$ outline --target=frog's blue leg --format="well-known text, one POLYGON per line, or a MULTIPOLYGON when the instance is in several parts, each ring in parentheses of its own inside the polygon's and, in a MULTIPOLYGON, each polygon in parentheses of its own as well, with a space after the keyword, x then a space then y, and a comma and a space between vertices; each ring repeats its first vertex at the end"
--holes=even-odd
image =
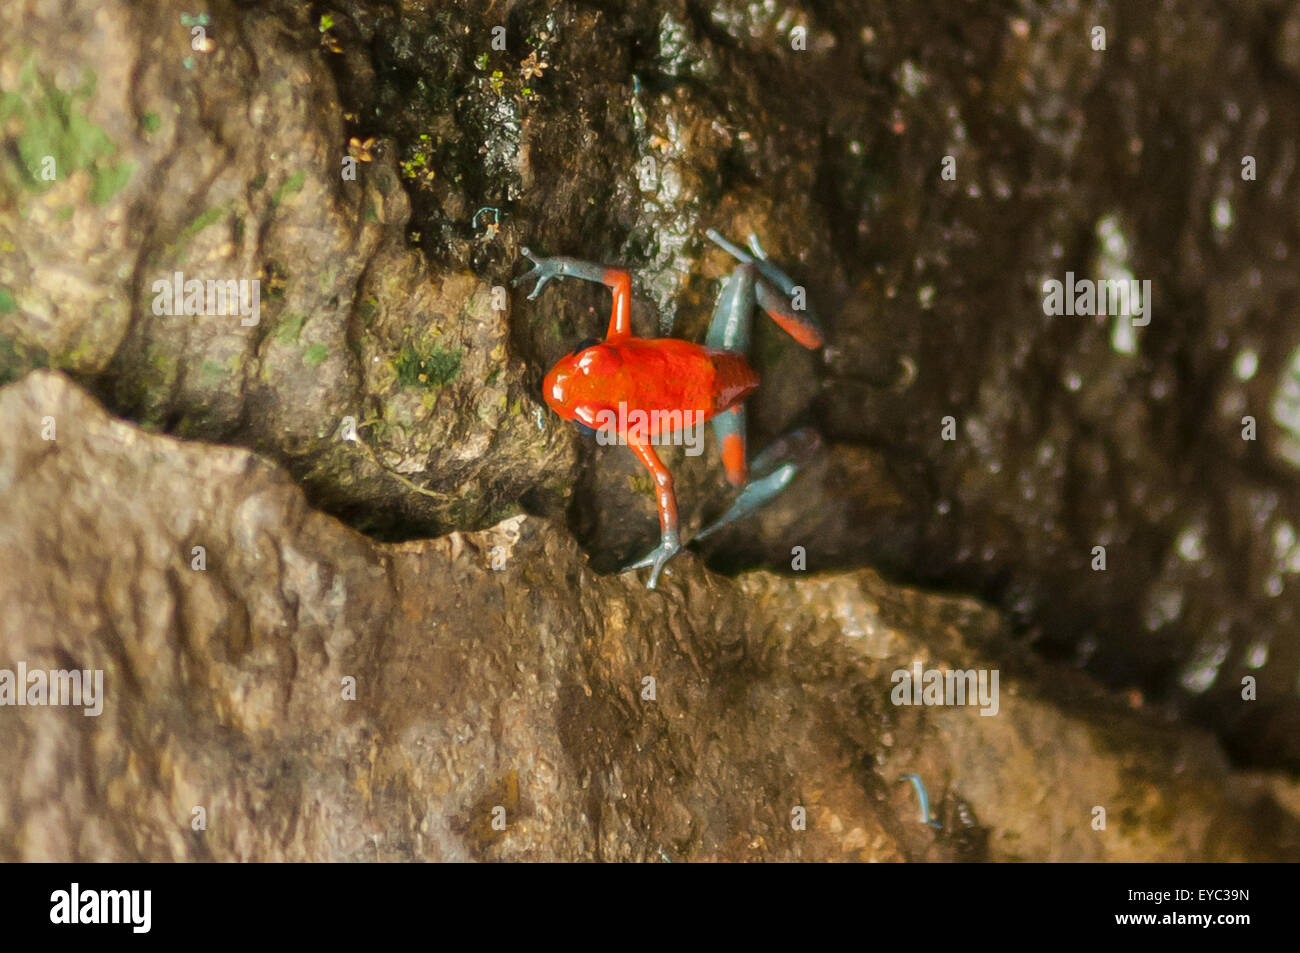
POLYGON ((819 319, 807 302, 804 290, 766 257, 755 235, 749 235, 752 254, 727 240, 713 229, 706 231, 707 236, 744 265, 751 265, 763 279, 756 281, 754 290, 758 305, 787 333, 803 346, 810 349, 818 347, 824 342, 819 319))
MULTIPOLYGON (((794 283, 767 260, 754 236, 749 237, 754 256, 710 230, 708 236, 741 262, 724 283, 705 341, 709 347, 745 353, 749 348, 754 308, 759 306, 806 347, 820 344, 820 330, 806 323, 782 292, 795 291, 794 283)), ((754 460, 751 467, 746 449, 746 418, 743 406, 728 410, 711 419, 729 482, 743 489, 725 514, 694 537, 704 539, 721 528, 754 512, 786 488, 799 470, 799 459, 819 440, 813 431, 800 431, 776 441, 754 460)))
POLYGON ((695 535, 695 541, 706 538, 727 525, 753 513, 785 489, 794 478, 809 456, 820 446, 821 441, 816 431, 810 428, 803 428, 780 438, 758 455, 751 465, 751 472, 756 475, 746 484, 729 509, 717 520, 695 535))
POLYGON ((733 486, 744 487, 749 481, 749 465, 747 451, 745 410, 743 406, 730 409, 714 417, 711 421, 718 443, 727 478, 733 486))
POLYGON ((538 297, 547 283, 557 278, 570 277, 605 285, 611 289, 613 300, 610 321, 606 336, 606 342, 615 342, 628 338, 631 333, 630 318, 631 284, 630 274, 624 269, 608 267, 595 263, 564 256, 541 257, 535 256, 525 246, 520 253, 534 264, 531 270, 513 279, 512 286, 517 286, 533 278, 536 283, 528 297, 531 301, 538 297))
POLYGON ((736 267, 726 280, 714 310, 706 337, 706 346, 742 353, 748 352, 750 342, 753 314, 757 301, 758 270, 752 262, 744 262, 736 267))
MULTIPOLYGON (((706 337, 708 347, 746 354, 749 348, 754 310, 757 302, 756 286, 758 273, 754 264, 746 262, 736 267, 726 281, 715 308, 706 337)), ((713 418, 712 422, 728 479, 734 486, 743 487, 748 481, 748 463, 746 447, 746 421, 744 407, 740 406, 729 410, 713 418)))
POLYGON ((766 279, 781 289, 784 294, 792 295, 797 286, 793 280, 768 259, 766 254, 759 244, 757 236, 752 233, 747 237, 753 254, 732 243, 715 230, 710 229, 705 233, 710 239, 742 263, 753 264, 766 279))

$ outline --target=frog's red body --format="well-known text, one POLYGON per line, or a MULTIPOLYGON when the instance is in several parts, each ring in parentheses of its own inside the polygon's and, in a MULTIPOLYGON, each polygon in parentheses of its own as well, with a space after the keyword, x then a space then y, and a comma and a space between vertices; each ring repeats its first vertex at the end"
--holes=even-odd
POLYGON ((630 325, 631 279, 627 271, 566 257, 535 258, 526 248, 521 251, 536 267, 514 281, 537 278, 530 300, 553 278, 574 277, 606 285, 613 292, 613 307, 605 341, 582 347, 559 361, 544 378, 542 394, 557 415, 611 436, 610 430, 635 453, 655 481, 661 528, 660 547, 627 568, 653 567, 648 586, 654 589, 663 566, 680 547, 673 479, 653 448, 659 436, 712 419, 728 479, 743 490, 728 514, 696 538, 753 510, 787 485, 797 468, 789 462, 752 481, 745 446, 743 401, 756 389, 760 380, 745 358, 752 312, 758 306, 803 346, 817 348, 823 339, 815 318, 789 297, 796 290, 802 302, 802 290, 768 260, 751 235, 753 256, 710 231, 708 236, 742 262, 727 280, 710 325, 708 347, 676 338, 634 338, 630 325))
POLYGON ((740 405, 757 387, 760 380, 743 355, 674 338, 648 339, 629 337, 618 341, 594 345, 559 361, 544 379, 543 396, 554 411, 564 419, 576 420, 588 427, 598 428, 606 411, 625 419, 634 410, 644 411, 652 422, 650 436, 659 436, 658 417, 650 412, 680 410, 697 424, 740 405))

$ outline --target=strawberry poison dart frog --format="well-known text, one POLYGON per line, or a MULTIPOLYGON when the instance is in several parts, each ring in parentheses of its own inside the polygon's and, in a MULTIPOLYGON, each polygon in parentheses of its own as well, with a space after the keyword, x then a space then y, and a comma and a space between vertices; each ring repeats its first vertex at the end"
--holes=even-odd
POLYGON ((515 286, 530 278, 537 281, 528 299, 536 299, 549 280, 567 276, 606 285, 613 293, 612 313, 605 340, 585 342, 550 369, 543 382, 544 399, 559 416, 587 430, 605 427, 612 442, 626 443, 650 473, 656 486, 661 535, 659 546, 623 571, 651 567, 648 588, 655 589, 664 566, 681 547, 673 479, 653 447, 682 422, 712 421, 729 483, 742 489, 728 512, 694 538, 699 539, 750 513, 781 491, 797 473, 797 463, 784 461, 803 432, 777 442, 754 460, 752 469, 747 455, 744 401, 760 382, 746 358, 754 310, 759 307, 804 348, 819 348, 823 336, 816 317, 801 305, 803 291, 767 258, 754 235, 749 237, 750 252, 737 247, 711 229, 707 236, 740 262, 725 281, 703 346, 677 338, 637 338, 630 327, 631 280, 628 271, 567 257, 536 257, 525 247, 521 252, 535 267, 514 280, 515 286), (649 421, 648 426, 629 427, 630 420, 649 421))

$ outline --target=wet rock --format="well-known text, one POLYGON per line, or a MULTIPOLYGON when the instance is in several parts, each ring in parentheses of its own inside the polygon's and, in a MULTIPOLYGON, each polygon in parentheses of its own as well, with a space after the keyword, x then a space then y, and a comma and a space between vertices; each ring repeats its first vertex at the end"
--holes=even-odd
POLYGON ((7 149, 0 161, 4 200, 0 208, 0 371, 9 379, 27 367, 51 365, 78 375, 118 411, 157 429, 255 447, 288 465, 320 504, 375 532, 408 535, 500 517, 529 489, 543 490, 546 472, 564 473, 573 456, 556 421, 539 418, 537 395, 524 384, 524 365, 509 356, 505 293, 459 266, 435 272, 404 241, 410 205, 390 149, 351 146, 323 50, 312 48, 320 33, 301 8, 259 11, 218 3, 201 16, 173 3, 109 3, 75 16, 62 9, 8 7, 0 16, 0 84, 7 149), (213 297, 170 294, 172 283, 226 281, 259 282, 257 313, 213 297), (204 31, 208 48, 195 50, 195 29, 204 31), (47 152, 55 177, 41 178, 47 152), (339 439, 349 425, 360 440, 339 439))
MULTIPOLYGON (((712 4, 706 15, 684 3, 594 11, 577 5, 519 6, 506 22, 507 50, 482 52, 490 21, 440 11, 437 29, 354 4, 353 18, 377 24, 369 38, 410 82, 444 90, 435 112, 455 111, 464 140, 491 143, 491 124, 466 128, 487 73, 519 107, 519 172, 481 182, 480 196, 452 201, 418 183, 414 220, 432 229, 452 210, 490 200, 508 210, 506 233, 551 250, 629 264, 637 284, 636 327, 700 338, 727 262, 700 241, 705 226, 740 236, 753 229, 808 288, 830 327, 824 368, 760 322, 755 356, 765 383, 751 403, 751 444, 759 448, 796 423, 815 423, 829 439, 833 461, 874 454, 897 496, 871 480, 853 487, 840 464, 804 478, 785 499, 708 550, 717 567, 782 565, 795 544, 821 565, 873 564, 910 581, 979 591, 1009 612, 1024 642, 1204 720, 1228 738, 1237 759, 1300 764, 1299 658, 1289 542, 1300 519, 1296 485, 1300 381, 1286 302, 1295 294, 1294 219, 1278 203, 1293 184, 1297 96, 1253 50, 1271 49, 1282 69, 1291 69, 1291 20, 1260 9, 1237 16, 1189 2, 1119 14, 1102 4, 1054 3, 1024 16, 931 4, 865 14, 846 6, 712 4), (1152 280, 1152 324, 1044 314, 1043 282, 1066 274, 1152 280), (518 78, 533 55, 550 65, 541 77, 518 78), (1258 421, 1258 440, 1242 440, 1244 416, 1258 421), (1094 571, 1095 546, 1106 547, 1107 570, 1094 571), (1256 700, 1242 701, 1243 678, 1255 679, 1256 700)), ((582 446, 569 521, 602 570, 643 552, 654 539, 654 513, 647 479, 627 453, 582 446)), ((604 292, 570 288, 528 305, 512 339, 537 376, 570 344, 603 328, 604 292)), ((726 503, 716 466, 676 454, 672 462, 687 525, 697 526, 726 503)), ((396 110, 385 80, 375 80, 373 121, 403 142, 417 142, 421 112, 396 110)), ((448 136, 443 161, 464 145, 448 136)))
POLYGON ((151 434, 106 413, 88 394, 57 373, 36 372, 0 391, 0 642, 1 667, 102 669, 102 713, 89 718, 76 708, 0 707, 0 856, 7 860, 902 859, 1296 859, 1300 828, 1278 779, 1236 775, 1204 733, 1158 723, 1075 674, 1053 669, 1012 646, 1001 657, 999 709, 899 707, 889 701, 896 669, 989 666, 975 646, 999 640, 999 616, 975 601, 894 587, 869 570, 784 579, 759 571, 728 579, 710 574, 690 555, 673 562, 660 593, 647 592, 634 576, 596 576, 566 532, 546 521, 516 516, 484 531, 396 544, 376 543, 311 508, 286 472, 250 452, 151 434), (897 778, 915 771, 927 782, 942 830, 922 824, 912 787, 897 778), (1107 809, 1106 830, 1091 828, 1095 806, 1107 809), (797 807, 806 813, 806 831, 792 828, 797 807))
MULTIPOLYGON (((758 233, 827 316, 828 349, 813 357, 760 322, 754 357, 765 382, 750 405, 755 449, 801 422, 820 428, 829 454, 767 512, 705 550, 716 568, 784 567, 797 544, 818 569, 871 565, 909 582, 977 593, 1005 611, 1019 642, 1211 727, 1244 763, 1300 765, 1299 569, 1300 343, 1293 325, 1297 99, 1294 13, 1266 3, 1231 12, 1198 0, 1119 11, 1104 3, 1055 2, 1018 14, 937 3, 868 11, 849 4, 518 4, 505 8, 344 0, 312 21, 300 5, 213 3, 204 15, 212 49, 193 48, 196 13, 173 3, 5 7, 0 25, 0 375, 9 380, 45 364, 71 373, 116 411, 155 429, 253 448, 284 465, 317 505, 377 538, 412 538, 486 526, 521 509, 565 522, 602 571, 649 548, 655 529, 647 482, 627 453, 578 443, 538 402, 537 383, 554 358, 605 326, 605 291, 566 285, 533 302, 496 307, 521 245, 628 265, 635 275, 635 329, 700 339, 727 263, 701 232, 758 233), (152 280, 175 274, 259 279, 266 295, 260 322, 152 315, 152 280), (1043 281, 1067 274, 1152 281, 1151 323, 1044 313, 1043 281), (347 154, 362 156, 355 182, 340 175, 347 154), (61 172, 52 183, 39 177, 46 154, 61 172), (339 439, 348 416, 362 439, 339 439)), ((724 507, 727 491, 709 457, 672 460, 688 527, 724 507)))

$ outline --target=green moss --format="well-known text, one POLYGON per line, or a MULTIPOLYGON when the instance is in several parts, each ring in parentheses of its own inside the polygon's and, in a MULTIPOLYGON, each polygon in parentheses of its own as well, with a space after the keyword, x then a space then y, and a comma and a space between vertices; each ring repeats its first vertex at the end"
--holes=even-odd
POLYGON ((96 349, 95 345, 89 336, 83 335, 79 340, 77 345, 68 353, 59 358, 58 362, 61 367, 76 368, 86 363, 94 356, 96 349))
POLYGON ((17 379, 20 375, 23 363, 17 352, 11 339, 6 337, 0 337, 0 387, 17 379))
POLYGON ((161 423, 160 395, 168 393, 175 378, 175 366, 164 351, 155 344, 147 344, 139 362, 134 369, 134 373, 128 373, 119 386, 130 388, 130 400, 135 414, 139 414, 146 422, 161 423))
POLYGON ((8 288, 0 286, 0 315, 11 313, 17 310, 17 306, 14 297, 8 288))
POLYGON ((517 503, 512 502, 501 505, 489 511, 484 520, 484 525, 495 525, 508 518, 518 515, 523 512, 522 507, 517 503))
POLYGON ((141 127, 145 133, 155 133, 160 129, 161 121, 159 114, 149 112, 144 114, 141 120, 141 127))
POLYGON ((306 172, 299 170, 283 182, 277 189, 273 195, 271 202, 272 207, 278 206, 283 199, 290 195, 300 192, 305 184, 306 172))
POLYGON ((653 498, 657 495, 657 490, 653 480, 647 474, 642 476, 630 476, 628 479, 629 487, 634 494, 645 497, 653 498))
POLYGON ((306 363, 312 366, 318 366, 325 360, 328 355, 328 349, 325 345, 317 343, 308 347, 304 353, 304 359, 306 363))
POLYGON ((463 354, 462 349, 448 350, 436 345, 424 355, 410 347, 405 348, 394 363, 394 367, 399 383, 407 387, 419 386, 429 388, 440 387, 454 380, 459 375, 463 354))
POLYGON ((48 355, 42 351, 29 349, 7 337, 0 337, 0 385, 9 383, 20 378, 32 369, 49 367, 48 355))
POLYGON ((269 176, 265 171, 261 172, 250 181, 249 186, 250 190, 255 192, 261 190, 265 185, 269 176))
POLYGON ((319 289, 322 294, 326 294, 330 292, 334 286, 337 279, 338 270, 337 267, 331 266, 319 275, 319 289))
POLYGON ((200 231, 219 220, 224 212, 220 206, 207 209, 189 223, 182 231, 179 237, 180 242, 186 242, 200 231))
POLYGON ((268 259, 265 264, 261 287, 263 301, 279 301, 285 297, 289 274, 285 266, 274 259, 268 259))
POLYGON ((280 343, 286 345, 296 344, 306 320, 306 315, 291 312, 287 312, 282 315, 274 333, 275 339, 280 343))
POLYGON ((17 186, 38 193, 45 192, 58 181, 75 172, 85 170, 91 177, 91 200, 97 204, 105 204, 125 186, 134 172, 134 163, 113 160, 119 149, 105 132, 85 116, 85 104, 94 96, 96 77, 91 70, 84 71, 82 84, 70 92, 59 89, 37 71, 32 59, 19 70, 16 89, 0 90, 0 125, 13 126, 17 131, 17 162, 4 162, 0 174, 17 186), (55 181, 41 178, 40 173, 48 156, 54 160, 55 181))
POLYGON ((214 206, 205 210, 189 222, 181 231, 167 249, 167 257, 174 257, 178 263, 184 261, 188 245, 199 232, 214 224, 222 218, 226 211, 225 206, 214 206))
POLYGON ((128 162, 122 162, 94 172, 90 196, 93 204, 104 205, 114 197, 129 181, 135 169, 134 163, 128 162))

